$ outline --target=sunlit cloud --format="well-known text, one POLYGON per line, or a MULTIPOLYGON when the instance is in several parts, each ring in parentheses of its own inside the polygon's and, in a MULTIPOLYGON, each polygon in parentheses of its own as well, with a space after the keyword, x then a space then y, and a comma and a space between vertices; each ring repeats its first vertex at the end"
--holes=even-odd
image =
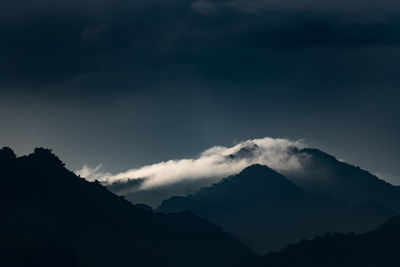
POLYGON ((261 164, 266 165, 279 172, 286 173, 296 171, 301 169, 301 163, 298 155, 292 152, 293 147, 304 147, 303 141, 293 141, 286 139, 276 139, 267 137, 260 139, 247 140, 231 147, 215 146, 202 152, 198 157, 194 158, 171 160, 165 161, 115 174, 108 173, 102 171, 101 164, 94 168, 86 166, 75 173, 91 181, 98 180, 107 185, 117 182, 122 182, 134 179, 144 179, 137 190, 147 190, 197 180, 217 180, 239 172, 246 167, 252 164, 261 164))

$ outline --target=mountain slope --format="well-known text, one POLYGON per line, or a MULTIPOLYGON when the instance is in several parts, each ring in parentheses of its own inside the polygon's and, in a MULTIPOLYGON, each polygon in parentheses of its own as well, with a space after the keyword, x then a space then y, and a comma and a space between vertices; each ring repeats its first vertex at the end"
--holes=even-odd
POLYGON ((0 266, 231 266, 251 260, 256 256, 249 249, 216 226, 196 217, 188 212, 171 215, 164 215, 146 211, 135 206, 110 192, 98 183, 91 183, 76 176, 65 168, 62 162, 48 150, 38 149, 31 155, 17 158, 9 148, 2 148, 0 152, 0 207, 1 211, 0 230, 0 266))
POLYGON ((288 247, 277 253, 272 253, 264 256, 256 266, 275 267, 289 267, 294 266, 303 267, 319 267, 323 266, 338 267, 359 266, 382 267, 380 266, 390 267, 399 266, 400 262, 398 255, 398 245, 400 241, 400 216, 395 216, 388 222, 374 230, 363 234, 332 234, 310 240, 304 240, 297 244, 288 247))
POLYGON ((229 177, 214 185, 200 190, 196 194, 186 197, 174 197, 164 201, 157 210, 165 213, 189 210, 202 217, 222 226, 227 231, 232 233, 251 248, 260 253, 264 253, 274 250, 278 250, 291 243, 297 242, 302 238, 310 238, 326 232, 367 231, 384 222, 392 213, 377 204, 371 203, 366 203, 359 207, 351 207, 329 198, 321 197, 308 193, 288 180, 280 174, 265 166, 259 165, 252 165, 236 175, 229 177))
POLYGON ((296 154, 302 165, 303 171, 299 173, 289 174, 285 176, 301 187, 310 192, 317 194, 329 196, 342 201, 357 204, 371 200, 379 203, 397 212, 400 211, 400 187, 391 185, 368 172, 357 167, 338 160, 334 157, 317 149, 300 149, 294 148, 291 153, 296 154))

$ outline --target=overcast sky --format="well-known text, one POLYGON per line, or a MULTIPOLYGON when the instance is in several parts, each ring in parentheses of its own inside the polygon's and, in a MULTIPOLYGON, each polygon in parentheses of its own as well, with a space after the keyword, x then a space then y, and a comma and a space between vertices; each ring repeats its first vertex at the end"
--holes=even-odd
POLYGON ((84 164, 95 166, 101 162, 106 171, 117 172, 164 160, 192 157, 214 145, 230 146, 240 141, 268 136, 295 140, 304 139, 306 143, 373 172, 400 185, 399 145, 400 131, 400 3, 393 0, 336 1, 292 0, 170 0, 68 0, 26 0, 22 1, 2 0, 0 4, 0 146, 11 146, 18 154, 30 153, 37 146, 51 147, 72 170, 80 169, 84 164))

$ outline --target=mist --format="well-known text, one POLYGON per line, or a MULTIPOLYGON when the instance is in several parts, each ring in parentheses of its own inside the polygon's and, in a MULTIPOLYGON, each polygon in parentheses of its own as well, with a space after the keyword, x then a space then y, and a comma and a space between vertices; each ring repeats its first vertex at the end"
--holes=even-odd
POLYGON ((185 195, 199 188, 216 182, 223 178, 237 173, 248 166, 254 164, 260 164, 265 165, 283 174, 291 173, 301 171, 302 167, 302 160, 298 157, 303 157, 306 155, 293 153, 293 148, 299 148, 304 147, 304 142, 300 140, 296 141, 285 139, 266 138, 248 140, 240 142, 232 147, 216 146, 210 148, 200 153, 198 157, 192 158, 169 160, 114 174, 104 171, 101 164, 93 168, 85 165, 75 173, 90 181, 98 180, 107 187, 118 182, 118 193, 123 194, 133 193, 141 191, 150 191, 157 192, 164 191, 163 197, 170 195, 185 195), (131 182, 136 180, 140 180, 140 182, 131 182), (126 187, 120 186, 125 183, 126 187))

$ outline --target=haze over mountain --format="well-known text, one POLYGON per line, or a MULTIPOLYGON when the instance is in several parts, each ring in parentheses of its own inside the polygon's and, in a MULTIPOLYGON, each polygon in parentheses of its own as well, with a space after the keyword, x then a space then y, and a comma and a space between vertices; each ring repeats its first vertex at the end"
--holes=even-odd
POLYGON ((372 200, 386 206, 396 212, 400 212, 400 186, 394 186, 389 183, 366 171, 357 166, 354 166, 338 160, 334 157, 317 149, 299 149, 293 148, 292 153, 296 154, 303 169, 303 172, 287 173, 287 177, 301 187, 310 192, 322 195, 334 197, 336 199, 354 204, 358 204, 367 201, 372 200))
MULTIPOLYGON (((393 213, 383 206, 374 202, 367 202, 357 206, 352 206, 342 203, 330 198, 316 195, 307 192, 267 166, 257 165, 252 165, 236 175, 231 176, 209 187, 203 188, 192 195, 185 197, 173 197, 164 201, 157 210, 165 213, 178 212, 188 210, 221 226, 227 231, 232 233, 251 248, 261 254, 282 248, 289 244, 297 242, 303 238, 311 238, 319 234, 323 234, 327 232, 347 232, 351 231, 360 232, 370 230, 387 220, 393 213)), ((237 156, 245 152, 241 151, 237 156)))
POLYGON ((60 160, 47 149, 38 148, 28 156, 16 157, 11 149, 4 148, 0 150, 0 208, 1 212, 0 229, 0 266, 15 266, 181 266, 233 266, 254 259, 254 253, 236 239, 224 232, 217 226, 203 220, 188 212, 171 215, 164 215, 146 211, 141 207, 136 207, 122 198, 113 194, 97 182, 89 182, 68 171, 60 160))
POLYGON ((370 201, 374 201, 395 211, 400 210, 400 187, 391 185, 365 170, 347 163, 317 149, 310 149, 301 141, 292 141, 285 139, 265 138, 244 141, 232 147, 215 146, 201 153, 198 157, 191 159, 170 160, 115 174, 103 172, 100 167, 92 168, 85 166, 76 173, 92 181, 97 179, 114 192, 120 195, 124 195, 131 201, 135 203, 146 203, 154 207, 158 206, 163 200, 172 196, 184 196, 195 193, 200 187, 209 186, 227 176, 236 174, 248 166, 254 164, 266 165, 278 172, 305 190, 318 195, 329 196, 341 201, 356 205, 370 201))

